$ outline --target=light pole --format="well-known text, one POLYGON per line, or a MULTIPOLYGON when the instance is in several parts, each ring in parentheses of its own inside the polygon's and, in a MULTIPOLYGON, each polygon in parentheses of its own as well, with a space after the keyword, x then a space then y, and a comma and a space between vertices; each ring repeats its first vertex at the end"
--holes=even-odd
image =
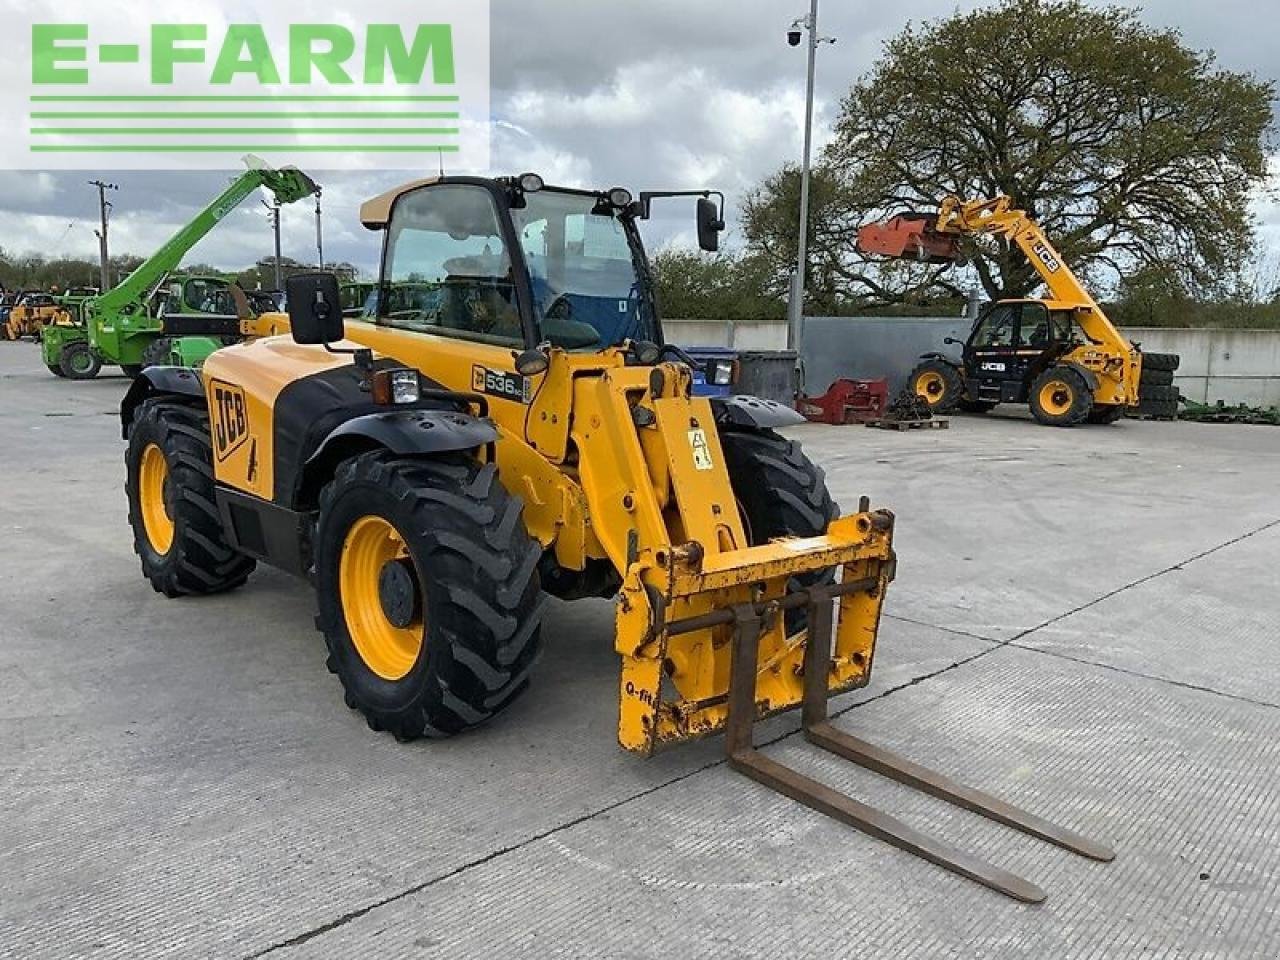
POLYGON ((273 198, 273 203, 268 203, 263 199, 263 205, 268 209, 268 218, 274 234, 274 288, 277 292, 283 288, 281 257, 281 207, 279 201, 273 198))
POLYGON ((810 0, 810 14, 793 22, 787 35, 790 46, 799 46, 802 29, 807 35, 807 74, 806 97, 797 261, 792 277, 788 306, 788 348, 799 352, 801 343, 803 304, 806 278, 807 232, 809 205, 810 175, 816 51, 819 43, 835 43, 835 37, 820 37, 817 32, 818 18, 818 0, 810 0))
POLYGON ((318 188, 315 193, 315 210, 316 232, 316 240, 318 255, 318 269, 324 271, 324 263, 321 198, 321 190, 318 188))
POLYGON ((113 205, 106 200, 106 190, 119 190, 117 185, 99 180, 89 181, 89 185, 96 187, 99 193, 100 211, 100 229, 95 231, 99 239, 100 255, 100 287, 102 293, 106 293, 111 287, 109 272, 108 228, 109 218, 109 212, 113 205))

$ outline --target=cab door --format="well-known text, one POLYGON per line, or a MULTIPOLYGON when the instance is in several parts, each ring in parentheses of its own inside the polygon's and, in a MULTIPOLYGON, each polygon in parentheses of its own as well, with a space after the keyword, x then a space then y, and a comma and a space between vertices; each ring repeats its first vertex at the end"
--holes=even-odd
POLYGON ((968 395, 974 399, 999 403, 1017 398, 1009 395, 1021 383, 1021 374, 1017 360, 1017 342, 1019 303, 996 303, 977 322, 965 347, 964 356, 968 382, 968 395))

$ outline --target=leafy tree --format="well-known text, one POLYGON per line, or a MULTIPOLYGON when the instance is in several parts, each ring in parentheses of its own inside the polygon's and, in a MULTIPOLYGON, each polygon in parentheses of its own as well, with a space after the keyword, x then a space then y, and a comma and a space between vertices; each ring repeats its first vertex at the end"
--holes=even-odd
MULTIPOLYGON (((1218 68, 1212 54, 1189 49, 1175 31, 1148 27, 1127 7, 1091 8, 1080 0, 1005 0, 997 5, 909 27, 887 43, 877 67, 856 82, 843 101, 832 139, 814 176, 810 299, 821 301, 836 292, 861 303, 900 300, 927 291, 955 293, 943 268, 869 263, 853 249, 857 225, 902 211, 933 209, 943 196, 989 197, 1005 193, 1038 220, 1073 267, 1100 280, 1140 271, 1167 288, 1206 297, 1231 287, 1252 247, 1249 192, 1264 180, 1274 84, 1218 68)), ((795 171, 785 170, 766 181, 747 205, 746 229, 750 244, 782 272, 794 250, 795 171)), ((1039 282, 1017 249, 978 243, 968 252, 988 297, 1028 295, 1039 282)))
POLYGON ((785 314, 785 304, 768 263, 761 258, 723 252, 714 256, 681 250, 667 250, 656 254, 653 263, 659 303, 663 316, 684 319, 721 319, 730 320, 781 319, 785 314))

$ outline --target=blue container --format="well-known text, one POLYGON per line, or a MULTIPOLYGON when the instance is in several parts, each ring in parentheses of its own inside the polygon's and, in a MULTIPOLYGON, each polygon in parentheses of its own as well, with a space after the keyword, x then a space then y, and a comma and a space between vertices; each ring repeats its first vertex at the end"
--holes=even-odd
POLYGON ((736 391, 737 367, 737 351, 731 348, 709 347, 684 348, 697 362, 693 369, 693 395, 704 397, 720 397, 734 395, 736 391), (715 377, 716 367, 727 364, 731 372, 728 383, 719 383, 711 382, 715 377))

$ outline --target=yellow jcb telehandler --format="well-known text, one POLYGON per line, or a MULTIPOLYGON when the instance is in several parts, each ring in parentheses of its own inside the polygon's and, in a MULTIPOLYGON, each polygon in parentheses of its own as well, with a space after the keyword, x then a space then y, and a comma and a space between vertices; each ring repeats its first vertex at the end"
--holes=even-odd
MULTIPOLYGON (((214 352, 199 370, 161 366, 144 369, 123 401, 129 515, 144 574, 167 597, 237 588, 261 560, 313 581, 331 669, 342 683, 347 705, 399 739, 451 735, 490 719, 524 690, 540 650, 543 597, 616 596, 615 647, 621 658, 618 740, 637 753, 724 730, 732 767, 822 812, 1024 901, 1044 898, 1038 886, 931 838, 758 753, 751 742, 756 719, 800 705, 805 733, 817 746, 1097 860, 1112 854, 1093 842, 834 729, 826 718, 827 697, 868 683, 883 599, 894 573, 893 514, 862 503, 854 514, 839 515, 819 469, 777 429, 803 421, 793 410, 754 398, 693 398, 691 358, 663 340, 638 224, 660 193, 558 189, 530 174, 500 179, 452 176, 414 182, 365 203, 362 222, 383 235, 382 269, 371 317, 344 321, 340 286, 331 274, 307 274, 288 281, 288 313, 256 317, 256 339, 214 352)), ((697 190, 700 244, 715 250, 724 202, 697 190)))
POLYGON ((908 386, 938 413, 957 409, 983 414, 1001 403, 1026 403, 1039 423, 1071 427, 1082 422, 1111 424, 1129 412, 1169 418, 1176 415, 1178 392, 1172 380, 1180 358, 1171 354, 1144 353, 1117 330, 1031 216, 1014 207, 1009 197, 966 201, 954 196, 944 199, 937 213, 904 214, 860 228, 856 242, 863 253, 938 263, 957 261, 962 238, 997 237, 1017 246, 1045 283, 1049 299, 1008 299, 991 304, 977 319, 966 341, 946 340, 963 348, 959 362, 940 353, 926 354, 908 377, 908 386))
POLYGON ((6 340, 15 341, 25 337, 34 340, 39 340, 42 329, 49 324, 60 322, 70 322, 70 311, 54 294, 36 292, 23 295, 11 308, 5 323, 0 329, 0 333, 6 340))

